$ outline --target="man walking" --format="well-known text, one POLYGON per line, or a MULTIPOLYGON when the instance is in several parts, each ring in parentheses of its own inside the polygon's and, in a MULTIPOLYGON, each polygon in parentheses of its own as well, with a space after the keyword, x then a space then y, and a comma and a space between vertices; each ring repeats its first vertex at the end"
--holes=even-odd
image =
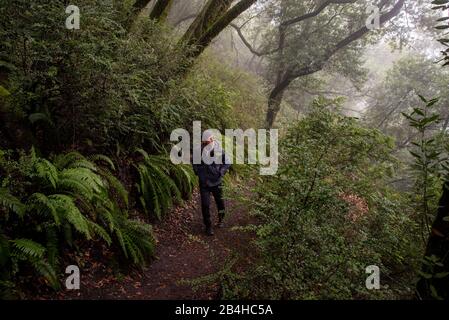
POLYGON ((212 193, 216 203, 219 221, 217 226, 220 228, 224 226, 225 206, 223 198, 223 191, 222 180, 227 171, 231 166, 226 155, 218 143, 210 132, 206 131, 203 136, 203 140, 201 144, 201 155, 208 154, 213 161, 209 164, 205 163, 202 155, 200 164, 193 164, 193 169, 195 173, 199 178, 199 182, 201 201, 203 219, 206 229, 206 233, 211 236, 214 235, 210 213, 210 193, 212 193))

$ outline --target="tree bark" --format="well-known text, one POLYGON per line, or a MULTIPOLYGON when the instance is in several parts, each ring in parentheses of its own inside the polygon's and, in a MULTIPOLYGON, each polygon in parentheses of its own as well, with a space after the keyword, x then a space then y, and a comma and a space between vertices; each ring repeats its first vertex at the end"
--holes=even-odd
POLYGON ((185 45, 192 46, 196 44, 196 43, 212 24, 219 18, 222 13, 227 11, 232 4, 233 0, 208 0, 198 15, 192 23, 184 34, 181 40, 185 45))
POLYGON ((243 12, 247 10, 247 9, 258 0, 242 0, 235 5, 227 12, 216 21, 198 40, 196 44, 198 49, 196 54, 198 55, 202 53, 206 47, 210 44, 213 39, 217 36, 235 19, 243 12))
POLYGON ((295 79, 291 77, 291 70, 282 70, 278 72, 278 73, 275 87, 271 90, 268 100, 268 105, 265 123, 265 128, 268 129, 272 128, 275 121, 278 113, 280 110, 281 105, 285 90, 287 89, 290 83, 295 79))
POLYGON ((195 58, 199 56, 211 42, 218 35, 236 18, 247 9, 258 0, 241 0, 231 8, 232 0, 209 0, 183 36, 181 42, 186 45, 193 47, 193 50, 188 51, 191 58, 195 58))
POLYGON ((268 129, 272 128, 275 120, 280 109, 281 104, 285 90, 285 89, 275 91, 274 89, 270 94, 270 96, 268 100, 268 108, 266 116, 266 121, 265 125, 266 129, 268 129))
POLYGON ((170 9, 173 4, 173 0, 158 0, 155 4, 150 14, 150 19, 153 19, 159 21, 164 21, 167 17, 170 9))

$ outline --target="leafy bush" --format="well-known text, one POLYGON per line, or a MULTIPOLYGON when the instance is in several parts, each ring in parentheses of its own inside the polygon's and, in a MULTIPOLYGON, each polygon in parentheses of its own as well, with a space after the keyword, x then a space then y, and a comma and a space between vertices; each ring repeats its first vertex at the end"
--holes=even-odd
POLYGON ((448 150, 448 137, 446 131, 440 129, 439 123, 441 119, 441 115, 437 108, 441 99, 432 99, 428 100, 422 96, 418 96, 422 102, 421 106, 415 107, 410 114, 402 113, 417 134, 409 151, 414 160, 410 165, 414 183, 414 189, 411 196, 416 216, 416 220, 420 222, 420 230, 423 240, 427 242, 421 269, 419 273, 420 278, 417 284, 417 297, 421 299, 437 299, 442 300, 448 298, 449 271, 448 262, 446 258, 449 251, 445 233, 448 229, 447 186, 447 181, 449 165, 448 150))
MULTIPOLYGON (((33 149, 30 156, 22 155, 19 161, 15 161, 3 151, 0 158, 0 171, 2 179, 0 186, 0 212, 2 212, 0 223, 0 279, 3 285, 11 284, 11 280, 21 271, 24 264, 31 265, 41 275, 45 277, 50 285, 57 288, 59 259, 63 248, 69 246, 76 250, 75 239, 100 240, 121 249, 122 253, 135 264, 142 265, 154 252, 154 241, 150 225, 128 219, 126 211, 122 210, 112 196, 114 192, 122 196, 123 203, 127 203, 127 192, 107 168, 98 165, 75 152, 57 156, 51 161, 37 156, 33 149)), ((96 161, 111 163, 110 159, 104 156, 95 156, 96 161)))
POLYGON ((231 96, 229 88, 224 87, 219 78, 206 72, 193 72, 187 75, 182 71, 189 62, 185 57, 185 49, 177 46, 176 39, 165 27, 147 19, 138 20, 130 32, 125 28, 127 7, 109 6, 106 1, 94 1, 82 0, 77 3, 83 13, 79 30, 66 30, 64 24, 66 17, 64 3, 60 1, 17 1, 7 0, 0 3, 0 15, 10 17, 0 22, 0 35, 2 39, 0 54, 0 67, 6 68, 8 96, 0 102, 4 104, 0 117, 5 116, 5 128, 0 129, 5 135, 3 146, 30 148, 33 144, 46 153, 75 147, 79 150, 92 152, 92 146, 96 152, 110 155, 117 150, 129 153, 138 146, 152 153, 161 153, 168 140, 172 130, 179 127, 189 128, 193 120, 202 120, 205 126, 220 128, 229 127, 232 122, 229 115, 231 96))
POLYGON ((260 256, 254 268, 241 279, 236 279, 230 276, 224 288, 228 298, 240 297, 279 299, 339 299, 389 297, 410 294, 419 249, 414 241, 416 226, 402 197, 385 187, 385 180, 394 168, 394 160, 390 155, 394 142, 377 131, 361 127, 356 119, 342 116, 325 109, 329 101, 318 100, 310 114, 302 120, 291 126, 280 144, 280 164, 277 176, 266 178, 256 190, 259 196, 254 202, 255 212, 261 223, 253 227, 257 233, 256 244, 260 251, 260 256), (383 290, 366 290, 365 285, 365 268, 370 265, 380 266, 382 277, 383 290))
POLYGON ((417 107, 409 114, 403 113, 403 116, 409 121, 410 127, 417 131, 417 138, 412 141, 413 146, 409 151, 414 160, 410 167, 414 178, 414 190, 412 200, 415 205, 415 211, 417 218, 420 222, 422 235, 424 239, 428 236, 434 215, 438 208, 438 199, 440 195, 444 177, 448 168, 448 160, 445 148, 447 145, 447 136, 445 132, 440 130, 437 125, 440 121, 440 116, 439 111, 434 109, 438 106, 439 99, 426 100, 423 96, 419 96, 422 103, 426 105, 422 107, 417 107))
MULTIPOLYGON (((24 265, 34 265, 52 286, 57 286, 58 263, 64 248, 74 245, 75 239, 98 240, 111 245, 134 264, 142 265, 153 252, 154 244, 150 226, 128 218, 127 209, 134 210, 134 197, 128 198, 128 191, 114 174, 115 166, 107 156, 91 156, 98 153, 120 157, 120 178, 131 186, 135 182, 129 168, 134 168, 133 151, 137 148, 145 149, 151 154, 165 154, 171 131, 178 127, 189 128, 194 120, 202 120, 204 126, 223 128, 232 125, 230 88, 223 86, 219 78, 206 72, 183 73, 184 68, 189 62, 170 30, 148 19, 140 19, 128 30, 128 14, 132 1, 112 5, 107 1, 81 0, 75 4, 82 10, 80 30, 66 30, 65 25, 67 4, 63 1, 45 1, 6 0, 0 2, 0 15, 9 18, 0 20, 0 136, 0 149, 15 150, 4 154, 0 163, 1 194, 0 217, 2 256, 0 260, 2 288, 8 289, 18 275, 26 272, 24 265), (22 155, 16 162, 16 151, 34 147, 42 153, 43 157, 22 155), (64 150, 78 150, 87 157, 73 152, 66 154, 64 150)), ((172 165, 164 156, 149 155, 141 149, 143 161, 135 166, 138 173, 138 200, 148 216, 161 218, 173 203, 190 197, 195 179, 190 167, 172 165)))

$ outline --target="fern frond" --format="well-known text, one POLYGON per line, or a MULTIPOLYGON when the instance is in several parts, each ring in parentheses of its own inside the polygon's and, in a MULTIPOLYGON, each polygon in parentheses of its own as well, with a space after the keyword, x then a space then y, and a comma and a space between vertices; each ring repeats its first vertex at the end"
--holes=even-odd
POLYGON ((132 250, 134 254, 135 263, 141 265, 145 264, 145 261, 154 254, 154 244, 155 246, 154 236, 150 225, 144 224, 138 221, 127 220, 125 225, 128 244, 132 250))
POLYGON ((116 222, 114 217, 111 211, 105 208, 99 208, 98 210, 98 214, 100 219, 104 225, 108 226, 108 228, 112 233, 116 226, 116 222))
POLYGON ((24 215, 26 207, 25 206, 19 199, 10 194, 9 190, 5 188, 0 188, 0 206, 6 209, 8 209, 15 213, 19 216, 21 217, 24 215))
POLYGON ((105 155, 99 154, 98 154, 91 156, 89 159, 94 162, 101 161, 102 161, 108 164, 111 169, 111 170, 115 171, 116 170, 115 166, 113 162, 110 158, 105 155))
POLYGON ((73 198, 67 195, 55 194, 48 197, 52 202, 59 214, 65 217, 67 221, 71 223, 71 224, 76 230, 85 235, 86 239, 91 239, 91 237, 88 226, 87 219, 84 217, 75 204, 73 198))
POLYGON ((138 265, 143 263, 141 262, 145 260, 142 255, 139 249, 136 245, 133 240, 128 233, 128 230, 125 229, 123 233, 123 240, 126 247, 126 249, 130 258, 132 259, 133 263, 138 265))
POLYGON ((139 199, 145 212, 152 211, 158 219, 173 206, 173 199, 180 203, 184 199, 189 198, 193 188, 195 180, 193 173, 186 167, 173 165, 167 156, 157 155, 150 155, 141 149, 136 149, 143 157, 144 161, 136 167, 140 177, 140 181, 138 185, 138 190, 141 195, 139 199))
POLYGON ((125 243, 124 237, 122 231, 121 233, 121 229, 118 228, 115 230, 115 234, 119 244, 122 250, 122 251, 126 258, 129 258, 127 247, 125 243))
POLYGON ((149 157, 148 153, 144 150, 140 148, 138 148, 137 147, 136 152, 140 153, 143 157, 146 162, 149 158, 149 157))
POLYGON ((146 213, 148 214, 148 208, 147 203, 148 203, 158 219, 161 219, 161 207, 159 204, 159 196, 155 187, 154 183, 149 175, 147 167, 143 164, 139 164, 138 169, 139 174, 140 178, 140 188, 142 195, 140 199, 146 213))
POLYGON ((92 190, 93 192, 100 193, 104 190, 105 186, 101 177, 87 168, 68 168, 70 169, 65 169, 61 171, 60 175, 60 179, 67 179, 72 182, 73 180, 78 181, 84 185, 88 189, 92 190))
POLYGON ((58 182, 58 192, 65 192, 71 195, 76 196, 80 196, 85 199, 88 200, 92 199, 94 195, 94 191, 92 190, 91 186, 85 183, 85 181, 80 180, 72 176, 68 176, 64 175, 58 182))
POLYGON ((181 190, 183 194, 183 198, 186 199, 190 198, 191 193, 192 194, 194 186, 196 181, 196 177, 191 167, 187 167, 183 165, 178 165, 176 170, 177 184, 181 186, 181 190))
POLYGON ((113 174, 106 170, 100 170, 100 175, 102 175, 106 180, 108 184, 108 189, 114 189, 123 201, 126 206, 128 207, 129 203, 128 198, 128 192, 124 186, 119 179, 116 178, 113 174))
POLYGON ((8 240, 4 234, 3 235, 2 230, 0 230, 0 268, 6 265, 8 261, 10 258, 10 244, 8 240))
POLYGON ((55 189, 57 184, 58 178, 58 171, 57 169, 52 163, 45 159, 40 158, 36 158, 36 159, 33 164, 34 171, 36 176, 44 181, 55 189))
POLYGON ((109 235, 105 230, 104 228, 90 220, 87 220, 87 222, 92 233, 97 235, 101 237, 104 241, 105 240, 108 245, 111 245, 112 241, 111 237, 109 235))
POLYGON ((39 258, 43 259, 46 250, 45 247, 38 243, 32 240, 23 238, 22 239, 18 239, 10 240, 13 246, 16 250, 15 254, 22 258, 30 257, 39 258))
POLYGON ((71 224, 68 222, 67 222, 63 224, 63 229, 64 239, 67 244, 71 247, 73 246, 73 234, 71 224))
POLYGON ((81 168, 85 168, 95 172, 97 169, 96 165, 87 159, 82 155, 75 151, 73 151, 66 154, 60 154, 54 158, 54 162, 56 166, 59 170, 68 169, 81 168))
POLYGON ((49 283, 54 289, 58 289, 60 286, 55 270, 51 265, 44 260, 42 259, 38 259, 32 258, 28 260, 35 270, 46 279, 49 283))
POLYGON ((37 213, 41 215, 48 216, 52 216, 54 221, 56 225, 60 225, 60 218, 56 209, 56 208, 51 200, 45 195, 41 193, 35 193, 30 196, 30 197, 28 201, 29 206, 28 210, 36 210, 37 213))

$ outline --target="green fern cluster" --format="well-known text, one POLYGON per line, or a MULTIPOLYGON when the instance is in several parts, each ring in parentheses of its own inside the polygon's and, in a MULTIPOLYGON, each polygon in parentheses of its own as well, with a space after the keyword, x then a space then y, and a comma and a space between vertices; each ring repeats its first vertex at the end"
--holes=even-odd
POLYGON ((57 274, 60 252, 63 245, 72 246, 75 238, 100 239, 108 244, 120 248, 126 258, 138 265, 143 265, 154 252, 154 239, 150 225, 129 219, 126 212, 128 204, 128 193, 119 180, 109 171, 115 169, 113 162, 107 157, 100 155, 88 159, 75 152, 57 156, 51 161, 36 156, 33 149, 28 160, 31 164, 24 175, 24 184, 31 190, 19 196, 13 195, 4 180, 0 189, 0 259, 0 287, 7 287, 24 262, 33 267, 54 289, 59 286, 57 274), (120 198, 121 206, 115 198, 117 194, 120 198), (109 167, 96 164, 101 162, 109 167))
POLYGON ((167 156, 155 155, 149 155, 141 148, 136 151, 143 156, 143 162, 135 166, 139 174, 139 181, 136 185, 138 191, 140 195, 139 200, 144 210, 147 215, 153 214, 159 221, 165 213, 173 206, 173 202, 182 202, 183 199, 189 199, 195 183, 195 176, 190 166, 182 165, 174 165, 167 156))

